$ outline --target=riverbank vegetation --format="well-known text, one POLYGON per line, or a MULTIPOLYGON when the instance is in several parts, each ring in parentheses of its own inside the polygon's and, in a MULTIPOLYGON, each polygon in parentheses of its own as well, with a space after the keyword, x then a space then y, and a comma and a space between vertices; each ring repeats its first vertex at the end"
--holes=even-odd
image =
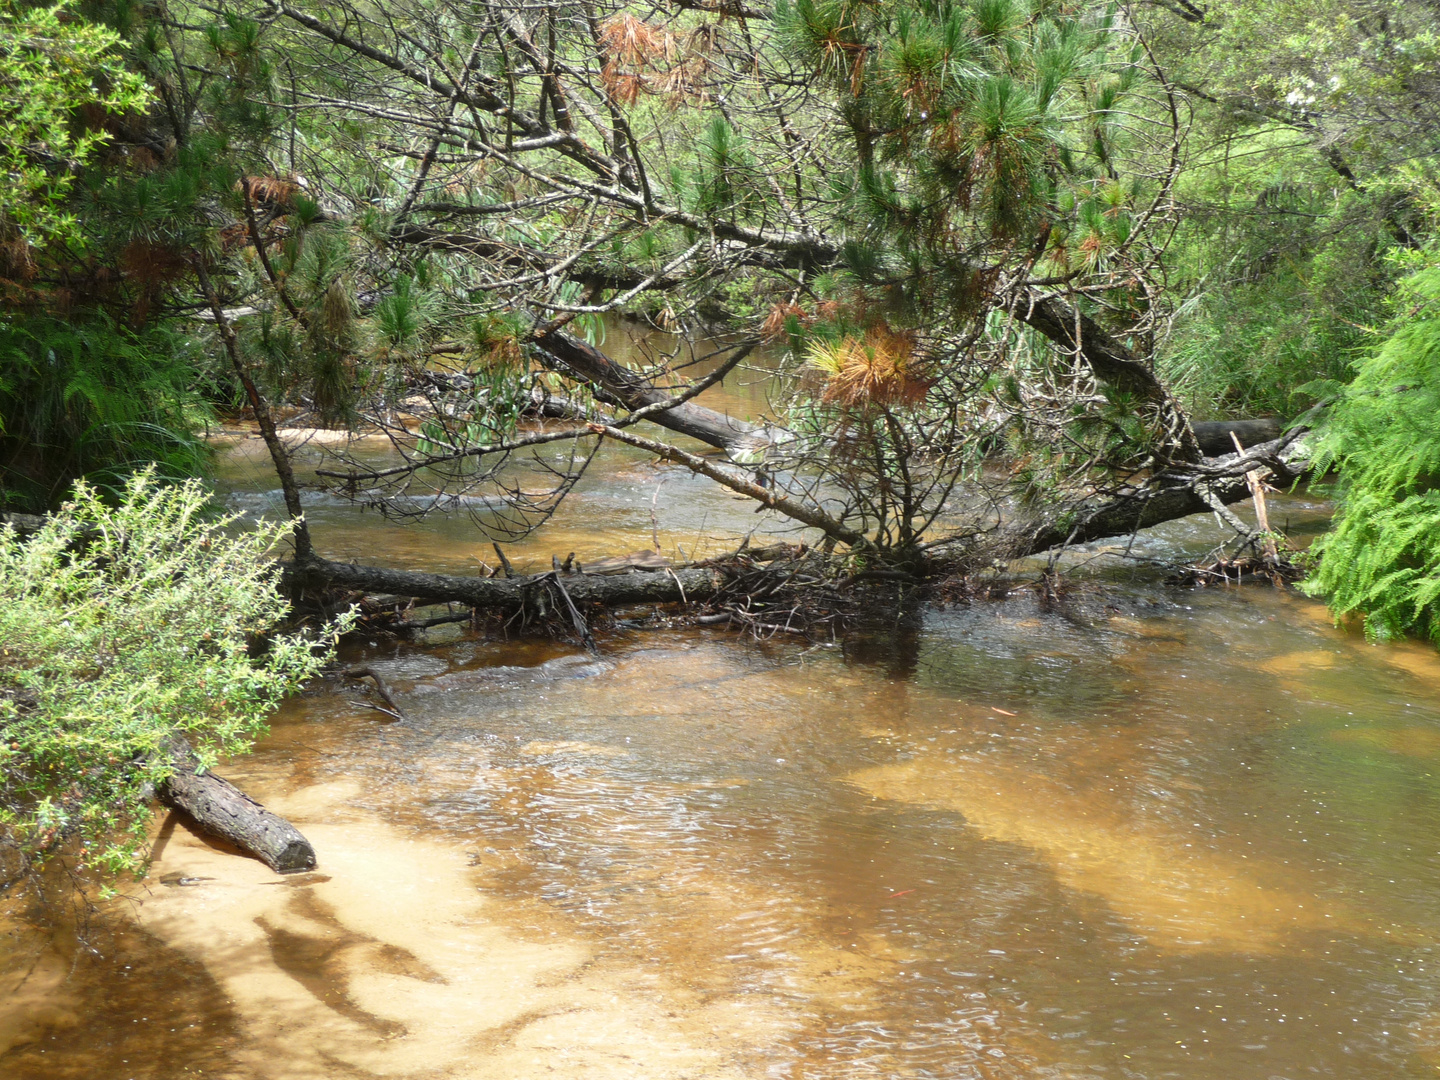
POLYGON ((1428 266, 1399 282, 1392 335, 1359 365, 1351 383, 1331 387, 1336 397, 1321 420, 1317 468, 1336 469, 1338 512, 1334 529, 1316 543, 1315 572, 1305 584, 1308 591, 1328 598, 1337 615, 1362 615, 1367 636, 1381 640, 1411 633, 1440 646, 1440 492, 1440 344, 1440 266, 1428 266))
POLYGON ((1317 549, 1309 588, 1383 632, 1434 632, 1437 597, 1423 522, 1436 475, 1403 425, 1424 422, 1435 363, 1418 298, 1436 254, 1437 32, 1433 7, 1411 0, 1354 3, 1062 4, 1038 0, 626 4, 454 4, 444 0, 161 4, 99 0, 45 9, 12 3, 0 12, 4 107, 27 181, 0 210, 0 489, 10 510, 51 510, 78 476, 112 487, 145 461, 178 476, 205 469, 196 435, 214 411, 248 410, 262 429, 292 520, 297 578, 317 587, 341 574, 312 551, 277 407, 310 424, 365 429, 391 438, 389 464, 336 454, 318 475, 333 491, 402 513, 486 501, 477 525, 511 540, 556 514, 601 443, 618 441, 682 466, 809 527, 841 576, 958 574, 1252 498, 1252 479, 1287 487, 1312 468, 1304 428, 1324 424, 1317 461, 1340 471, 1341 528, 1317 549), (604 322, 621 316, 718 336, 723 347, 699 369, 679 355, 628 368, 605 354, 604 322), (763 352, 774 369, 770 413, 741 421, 694 400, 709 384, 763 352), (1260 416, 1301 425, 1255 446, 1203 445, 1193 422, 1260 416), (1358 560, 1357 543, 1389 562, 1358 560))
POLYGON ((0 531, 0 866, 0 893, 36 872, 49 856, 69 846, 77 866, 110 876, 142 866, 155 792, 175 771, 174 739, 186 739, 203 766, 248 748, 279 701, 320 670, 331 651, 313 636, 272 632, 287 618, 288 604, 274 588, 277 569, 264 557, 284 526, 231 533, 232 518, 207 518, 208 495, 199 484, 163 485, 150 469, 135 475, 110 506, 82 480, 69 500, 23 542, 13 530, 0 531))

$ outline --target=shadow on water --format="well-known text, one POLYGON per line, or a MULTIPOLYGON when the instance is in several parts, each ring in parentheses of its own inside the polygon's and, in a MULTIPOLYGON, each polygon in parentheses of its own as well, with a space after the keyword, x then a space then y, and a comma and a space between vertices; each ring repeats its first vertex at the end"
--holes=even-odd
POLYGON ((265 933, 275 965, 332 1010, 387 1039, 408 1035, 405 1025, 380 1017, 357 1006, 347 989, 348 972, 355 962, 345 954, 361 951, 370 953, 365 962, 366 969, 443 984, 447 980, 406 949, 347 929, 336 920, 334 910, 308 890, 290 897, 291 912, 318 927, 317 933, 305 934, 271 924, 264 915, 255 917, 255 922, 265 933))
POLYGON ((236 1070, 234 1051, 242 1039, 242 1024, 203 962, 126 921, 105 920, 91 927, 88 946, 77 949, 65 930, 37 929, 14 921, 4 928, 4 967, 0 982, 0 1072, 8 1080, 92 1080, 115 1077, 157 1080, 189 1074, 242 1077, 250 1074, 236 1070))
POLYGON ((883 626, 866 626, 847 636, 842 642, 843 656, 848 663, 882 672, 888 679, 901 680, 913 678, 918 670, 924 613, 920 605, 912 604, 897 606, 892 617, 886 618, 883 626))

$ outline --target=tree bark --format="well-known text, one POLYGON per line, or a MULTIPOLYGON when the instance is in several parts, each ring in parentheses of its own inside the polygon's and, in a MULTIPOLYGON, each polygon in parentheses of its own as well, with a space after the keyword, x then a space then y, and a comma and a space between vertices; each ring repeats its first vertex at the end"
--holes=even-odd
MULTIPOLYGON (((517 611, 546 586, 554 571, 518 578, 477 578, 389 569, 313 559, 302 564, 283 563, 286 583, 312 588, 341 588, 359 592, 405 596, 432 602, 454 602, 487 609, 517 611)), ((663 571, 636 571, 611 575, 565 574, 560 577, 569 596, 577 605, 592 604, 611 606, 707 599, 717 593, 723 578, 713 569, 692 567, 663 571)))
POLYGON ((1142 489, 1073 512, 1044 519, 1016 520, 958 541, 959 561, 967 566, 983 566, 995 559, 1012 559, 1041 554, 1062 546, 1129 534, 1193 514, 1214 511, 1215 504, 1228 505, 1251 497, 1247 473, 1256 470, 1289 483, 1309 470, 1307 461, 1281 459, 1294 437, 1286 437, 1251 447, 1244 456, 1249 465, 1241 464, 1241 455, 1236 455, 1234 464, 1213 458, 1204 463, 1224 471, 1173 477, 1171 484, 1142 489))
POLYGON ((1255 419, 1230 421, 1196 422, 1192 426, 1201 449, 1207 456, 1222 456, 1232 452, 1231 433, 1238 437, 1243 445, 1248 447, 1280 438, 1285 426, 1284 422, 1276 418, 1255 419))
POLYGON ((278 873, 287 874, 313 870, 316 865, 316 853, 309 841, 289 822, 268 810, 227 781, 212 772, 197 772, 198 764, 190 745, 177 735, 170 740, 167 749, 171 752, 175 773, 157 788, 157 796, 161 802, 190 816, 203 831, 223 838, 259 858, 278 873))
MULTIPOLYGON (((563 261, 558 255, 514 242, 496 240, 484 234, 447 230, 424 225, 408 224, 391 230, 388 238, 391 243, 420 247, 443 252, 461 252, 485 259, 492 265, 516 271, 546 271, 563 261)), ((566 271, 565 277, 588 288, 625 291, 648 281, 650 289, 660 291, 676 288, 685 282, 678 276, 655 276, 634 269, 615 271, 597 269, 590 266, 577 266, 566 271)))
POLYGON ((213 315, 225 350, 248 398, 280 483, 286 507, 292 522, 292 534, 296 557, 301 560, 309 556, 312 546, 289 454, 278 435, 268 402, 258 389, 242 356, 238 338, 232 325, 226 318, 219 298, 202 259, 197 258, 194 265, 201 289, 213 315))
MULTIPOLYGON (((563 373, 579 377, 597 389, 597 395, 631 412, 670 399, 674 393, 656 387, 641 376, 617 363, 586 342, 562 331, 556 330, 535 338, 533 343, 544 354, 548 366, 554 366, 563 373)), ((746 461, 770 444, 771 440, 765 429, 692 402, 686 402, 656 413, 647 419, 668 429, 724 450, 736 461, 746 461)))
POLYGON ((1156 408, 1180 460, 1193 463, 1200 460, 1203 454, 1186 414, 1151 368, 1121 342, 1092 319, 1058 296, 1040 296, 1032 290, 1029 296, 1022 296, 1013 308, 1016 318, 1040 333, 1063 351, 1073 354, 1089 367, 1097 379, 1156 408))

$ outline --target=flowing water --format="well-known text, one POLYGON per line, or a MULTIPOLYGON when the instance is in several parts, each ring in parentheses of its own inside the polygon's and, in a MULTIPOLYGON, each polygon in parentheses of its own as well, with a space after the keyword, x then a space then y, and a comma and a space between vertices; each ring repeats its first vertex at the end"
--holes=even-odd
MULTIPOLYGON (((420 644, 360 643, 351 656, 384 672, 411 720, 392 724, 357 703, 360 689, 322 682, 286 704, 257 750, 225 773, 299 825, 319 850, 319 871, 285 879, 164 819, 151 875, 93 915, 81 945, 63 918, 48 934, 12 920, 0 964, 0 1074, 8 1079, 216 1077, 257 1080, 346 1077, 805 1078, 1381 1078, 1435 1076, 1440 1054, 1440 658, 1418 645, 1375 647, 1331 626, 1320 606, 1273 588, 1183 592, 1101 554, 1105 570, 1056 611, 1025 591, 1001 602, 924 610, 887 631, 835 646, 741 641, 725 630, 630 629, 604 640, 598 660, 562 643, 483 641, 451 627, 420 644)), ((718 544, 755 526, 749 507, 624 453, 600 461, 573 506, 518 554, 543 566, 549 553, 718 544)), ((316 535, 326 551, 462 570, 489 550, 465 522, 433 522, 407 532, 340 505, 319 506, 316 535)), ((1212 521, 1192 520, 1142 538, 1129 555, 1199 551, 1220 538, 1212 521)), ((243 444, 227 460, 240 506, 272 499, 243 444)), ((1272 514, 1312 529, 1323 507, 1283 498, 1272 514)))

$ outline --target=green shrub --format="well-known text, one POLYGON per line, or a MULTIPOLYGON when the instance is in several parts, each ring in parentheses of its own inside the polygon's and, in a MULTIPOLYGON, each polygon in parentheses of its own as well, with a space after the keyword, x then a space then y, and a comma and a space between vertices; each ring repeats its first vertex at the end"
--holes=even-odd
POLYGON ((0 0, 0 155, 0 237, 9 242, 18 236, 28 243, 78 239, 77 220, 64 203, 80 169, 111 139, 105 131, 75 123, 75 111, 84 105, 118 114, 146 107, 153 94, 139 74, 126 69, 119 51, 120 35, 76 17, 68 0, 50 6, 29 4, 19 0, 0 0))
POLYGON ((264 731, 267 714, 327 659, 337 626, 319 643, 298 634, 269 637, 259 658, 251 656, 258 641, 284 618, 288 606, 275 590, 277 567, 263 556, 288 525, 233 533, 233 518, 205 520, 206 494, 197 482, 165 487, 149 469, 131 478, 116 508, 106 507, 92 487, 77 483, 74 498, 25 542, 10 528, 0 530, 0 847, 11 882, 71 840, 79 844, 79 863, 111 875, 141 865, 153 787, 170 772, 161 744, 175 732, 189 739, 204 763, 245 750, 264 731))
POLYGON ((1336 617, 1363 614, 1366 633, 1374 641, 1409 633, 1425 637, 1440 648, 1440 265, 1430 265, 1402 282, 1398 291, 1401 314, 1389 339, 1370 357, 1359 364, 1356 378, 1339 392, 1318 434, 1317 466, 1339 470, 1335 527, 1313 547, 1314 567, 1302 587, 1312 595, 1326 597, 1336 617))

